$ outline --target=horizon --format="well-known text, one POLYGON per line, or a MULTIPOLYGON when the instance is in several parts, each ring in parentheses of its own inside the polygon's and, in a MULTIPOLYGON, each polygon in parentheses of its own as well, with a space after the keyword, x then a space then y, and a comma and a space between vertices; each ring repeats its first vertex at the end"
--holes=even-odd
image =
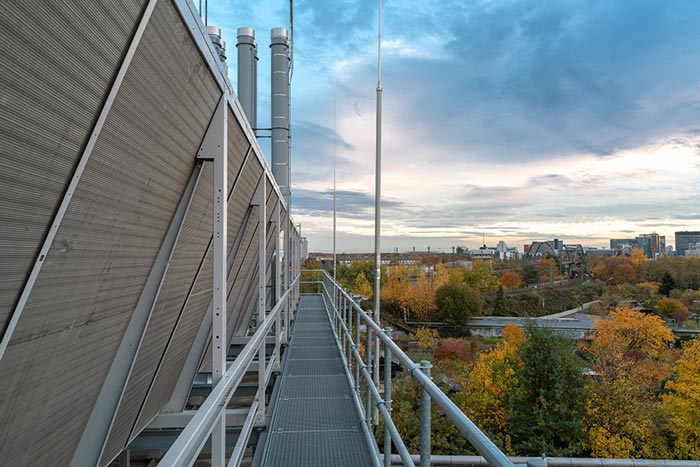
MULTIPOLYGON (((700 174, 700 91, 695 78, 700 70, 700 32, 692 20, 700 15, 700 3, 675 4, 614 2, 591 4, 582 0, 532 5, 518 0, 505 3, 480 2, 424 2, 419 9, 406 0, 385 4, 382 47, 384 99, 382 197, 382 251, 451 247, 455 245, 480 246, 482 235, 514 245, 555 238, 588 246, 609 246, 609 239, 657 231, 672 243, 674 231, 700 230, 700 210, 696 203, 700 174)), ((332 158, 334 141, 337 149, 337 251, 351 252, 373 250, 374 208, 374 96, 376 84, 376 5, 333 1, 327 2, 299 2, 295 9, 295 62, 292 96, 292 213, 313 251, 332 250, 332 158), (337 106, 337 135, 333 134, 333 100, 337 106)), ((254 27, 260 48, 259 125, 269 120, 269 29, 288 25, 288 2, 266 0, 251 6, 225 0, 209 6, 210 24, 221 26, 227 43, 235 45, 236 27, 254 27)), ((235 66, 230 58, 230 79, 235 84, 235 66)), ((260 140, 269 158, 269 141, 260 140)))

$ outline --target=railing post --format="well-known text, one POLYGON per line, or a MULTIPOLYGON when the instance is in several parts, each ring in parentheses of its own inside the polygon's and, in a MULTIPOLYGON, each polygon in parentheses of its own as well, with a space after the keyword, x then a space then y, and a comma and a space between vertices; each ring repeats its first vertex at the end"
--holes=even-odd
POLYGON ((342 322, 340 331, 342 335, 342 349, 343 353, 347 361, 347 352, 346 345, 347 339, 345 333, 344 328, 347 328, 347 300, 344 294, 341 296, 342 308, 342 322))
MULTIPOLYGON (((355 390, 359 398, 360 394, 360 368, 363 362, 358 360, 355 366, 355 390)), ((358 347, 359 352, 359 346, 361 341, 360 326, 360 314, 359 309, 356 313, 355 334, 355 342, 358 347)))
MULTIPOLYGON (((431 455, 431 396, 425 388, 421 385, 420 394, 420 467, 430 467, 431 463, 430 459, 431 455)), ((420 368, 426 376, 430 376, 432 365, 429 361, 423 360, 420 364, 420 368)))
POLYGON ((366 361, 365 365, 370 377, 366 382, 366 402, 365 417, 367 425, 370 431, 372 431, 373 416, 372 411, 373 404, 372 403, 372 393, 369 386, 373 384, 372 375, 372 365, 373 361, 372 356, 372 348, 373 344, 371 328, 366 322, 366 338, 365 343, 366 361))
MULTIPOLYGON (((384 404, 390 416, 391 413, 392 393, 391 357, 392 357, 390 346, 384 344, 384 404)), ((384 422, 384 467, 391 467, 391 449, 392 443, 387 421, 386 419, 384 422)), ((387 337, 391 337, 392 328, 389 327, 384 328, 384 333, 387 337)))

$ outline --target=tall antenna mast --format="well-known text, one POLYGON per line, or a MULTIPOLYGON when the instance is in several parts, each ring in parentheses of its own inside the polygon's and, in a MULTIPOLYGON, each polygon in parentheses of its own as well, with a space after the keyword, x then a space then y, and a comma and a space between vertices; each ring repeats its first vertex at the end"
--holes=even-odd
MULTIPOLYGON (((375 180, 375 271, 374 298, 374 320, 381 327, 380 316, 380 295, 381 273, 381 255, 380 251, 381 241, 381 144, 382 122, 382 94, 381 71, 381 51, 382 29, 382 0, 379 0, 378 25, 377 74, 376 101, 376 157, 375 180)), ((375 335, 374 364, 374 373, 373 378, 375 386, 379 385, 380 353, 379 338, 375 335)), ((375 421, 377 419, 375 411, 375 421)))
MULTIPOLYGON (((336 137, 336 102, 334 98, 333 105, 333 279, 336 280, 337 263, 336 256, 336 137)), ((334 289, 334 297, 335 295, 335 287, 334 289)))

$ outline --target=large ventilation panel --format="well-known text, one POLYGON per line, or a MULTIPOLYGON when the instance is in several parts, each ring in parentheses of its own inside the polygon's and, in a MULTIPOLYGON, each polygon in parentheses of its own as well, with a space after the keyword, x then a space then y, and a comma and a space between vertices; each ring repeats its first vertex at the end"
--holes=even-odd
MULTIPOLYGON (((77 444, 173 214, 195 163, 194 156, 220 93, 170 2, 163 1, 158 3, 111 110, 13 336, 6 354, 0 363, 0 414, 4 425, 13 429, 0 432, 0 465, 68 465, 77 444)), ((106 27, 113 27, 113 19, 103 18, 98 21, 106 27)), ((90 12, 99 7, 91 3, 81 7, 90 12)), ((101 57, 96 54, 94 68, 99 68, 101 57)))
POLYGON ((0 49, 2 53, 2 69, 0 76, 0 131, 1 136, 0 159, 3 168, 0 172, 0 269, 0 331, 4 326, 18 298, 65 189, 105 99, 143 9, 144 0, 127 0, 119 2, 95 2, 91 1, 51 2, 33 0, 4 3, 0 20, 0 49))

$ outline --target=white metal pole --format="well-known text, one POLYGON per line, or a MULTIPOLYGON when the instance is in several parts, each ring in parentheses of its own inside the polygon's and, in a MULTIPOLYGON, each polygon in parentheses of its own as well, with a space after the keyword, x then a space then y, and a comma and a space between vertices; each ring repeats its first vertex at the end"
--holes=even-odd
MULTIPOLYGON (((333 104, 333 280, 336 281, 337 264, 336 247, 336 102, 334 99, 333 104)), ((333 296, 334 304, 336 301, 336 289, 334 288, 333 296)))
MULTIPOLYGON (((379 0, 378 31, 378 67, 376 95, 376 157, 375 180, 375 271, 374 298, 374 319, 377 324, 381 326, 380 317, 380 295, 381 273, 381 255, 380 251, 381 243, 381 149, 382 117, 382 94, 381 71, 381 38, 382 16, 382 1, 379 0)), ((374 361, 374 373, 373 377, 375 386, 379 386, 379 380, 380 350, 379 346, 380 342, 378 336, 375 338, 374 361)), ((375 421, 378 421, 375 408, 375 421)))

